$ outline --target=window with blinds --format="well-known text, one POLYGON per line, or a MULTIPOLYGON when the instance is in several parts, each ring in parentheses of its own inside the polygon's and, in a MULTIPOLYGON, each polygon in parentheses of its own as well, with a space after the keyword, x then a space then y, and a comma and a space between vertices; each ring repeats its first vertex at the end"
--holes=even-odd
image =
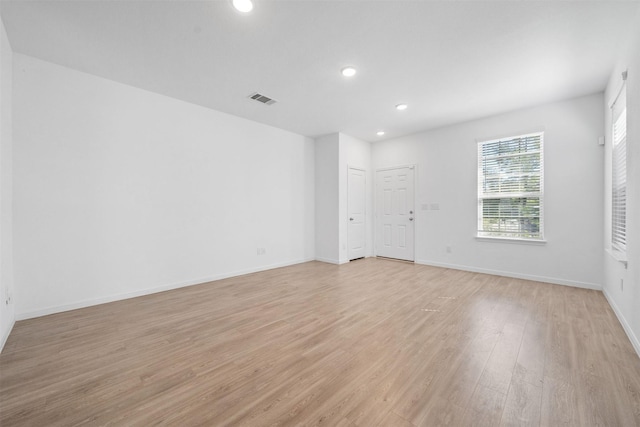
POLYGON ((626 216, 627 194, 626 151, 626 121, 627 117, 626 108, 626 101, 624 93, 617 100, 613 107, 613 125, 612 164, 612 234, 611 239, 612 249, 622 253, 626 253, 626 216))
POLYGON ((478 237, 488 237, 533 240, 543 240, 543 133, 535 133, 496 140, 485 141, 478 144, 478 237))

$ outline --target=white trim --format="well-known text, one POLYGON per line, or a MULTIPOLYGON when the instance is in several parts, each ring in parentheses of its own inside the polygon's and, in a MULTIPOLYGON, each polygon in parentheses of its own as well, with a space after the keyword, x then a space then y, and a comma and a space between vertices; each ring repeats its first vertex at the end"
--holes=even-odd
POLYGON ((603 293, 606 299, 616 315, 630 341, 639 357, 640 357, 640 342, 634 333, 632 329, 628 323, 622 312, 617 305, 614 300, 604 288, 603 293))
POLYGON ((626 254, 616 250, 612 248, 605 248, 605 252, 609 254, 611 258, 618 262, 622 263, 626 269, 628 265, 628 260, 626 254))
POLYGON ((139 290, 132 292, 128 292, 80 301, 68 304, 53 306, 41 309, 16 313, 16 320, 23 320, 53 314, 97 305, 166 291, 210 282, 244 275, 307 262, 314 261, 314 257, 300 260, 274 264, 270 265, 227 273, 180 282, 139 290))
POLYGON ((513 238, 499 237, 479 236, 475 236, 475 240, 483 242, 500 243, 522 244, 537 245, 545 245, 547 242, 547 240, 541 239, 529 239, 513 238))
POLYGON ((626 85, 627 76, 628 70, 626 70, 621 73, 622 81, 618 90, 616 93, 615 97, 608 103, 609 109, 613 109, 613 108, 625 87, 626 85))
MULTIPOLYGON (((543 136, 544 131, 534 131, 529 133, 506 136, 501 137, 482 140, 476 138, 476 142, 479 144, 489 143, 518 138, 525 138, 535 136, 543 136)), ((532 151, 533 154, 537 151, 532 151)), ((542 150, 539 151, 542 152, 542 150)))
POLYGON ((478 143, 490 141, 496 141, 509 138, 515 135, 522 135, 524 136, 537 134, 541 133, 545 133, 546 129, 545 126, 537 126, 524 130, 517 130, 500 134, 480 138, 476 137, 474 142, 478 143))
POLYGON ((0 338, 1 339, 0 344, 0 354, 2 351, 15 324, 15 320, 12 320, 10 325, 8 329, 7 330, 6 334, 5 334, 1 337, 0 338))
POLYGON ((385 171, 398 169, 407 168, 415 168, 418 166, 415 164, 408 164, 406 165, 402 165, 390 167, 379 168, 375 170, 376 172, 381 171, 385 171))
POLYGON ((602 291, 603 287, 599 284, 575 281, 571 280, 543 276, 539 276, 505 271, 480 268, 477 267, 443 263, 426 260, 415 260, 416 264, 427 265, 432 266, 459 270, 508 277, 547 283, 582 288, 602 291))
POLYGON ((349 262, 349 260, 339 260, 327 258, 317 257, 313 260, 320 262, 328 263, 336 265, 340 265, 345 264, 349 262))

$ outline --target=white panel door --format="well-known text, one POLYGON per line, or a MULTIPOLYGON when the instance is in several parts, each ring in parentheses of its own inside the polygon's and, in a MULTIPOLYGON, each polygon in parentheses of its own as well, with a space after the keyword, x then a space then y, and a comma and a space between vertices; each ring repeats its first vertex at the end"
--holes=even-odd
POLYGON ((365 219, 365 206, 366 188, 365 171, 353 168, 349 168, 348 181, 348 254, 349 260, 365 257, 366 240, 365 219))
POLYGON ((386 257, 414 261, 414 231, 415 227, 414 190, 414 167, 404 167, 400 168, 376 171, 376 255, 386 257))

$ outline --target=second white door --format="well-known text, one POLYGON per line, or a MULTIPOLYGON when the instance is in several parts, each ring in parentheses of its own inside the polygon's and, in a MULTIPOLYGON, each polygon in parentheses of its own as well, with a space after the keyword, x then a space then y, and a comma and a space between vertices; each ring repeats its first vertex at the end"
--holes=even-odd
POLYGON ((366 186, 366 175, 364 170, 349 168, 348 181, 348 203, 347 207, 349 216, 348 219, 348 254, 349 260, 351 260, 365 257, 366 239, 366 234, 365 221, 366 215, 365 208, 366 186))
POLYGON ((414 261, 414 235, 415 223, 414 200, 414 167, 404 167, 394 169, 380 170, 376 173, 376 255, 386 257, 410 261, 414 261))

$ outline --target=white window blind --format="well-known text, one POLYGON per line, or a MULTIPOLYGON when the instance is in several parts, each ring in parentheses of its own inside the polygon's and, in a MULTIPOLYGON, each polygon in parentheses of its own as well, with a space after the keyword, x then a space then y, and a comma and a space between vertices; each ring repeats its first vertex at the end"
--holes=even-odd
POLYGON ((611 241, 612 249, 622 253, 626 253, 626 216, 627 194, 626 149, 626 121, 627 121, 625 88, 623 87, 620 94, 612 107, 613 128, 612 131, 613 136, 612 151, 612 230, 611 241))
POLYGON ((543 240, 543 133, 535 133, 482 142, 478 143, 478 237, 493 237, 535 240, 543 240))

